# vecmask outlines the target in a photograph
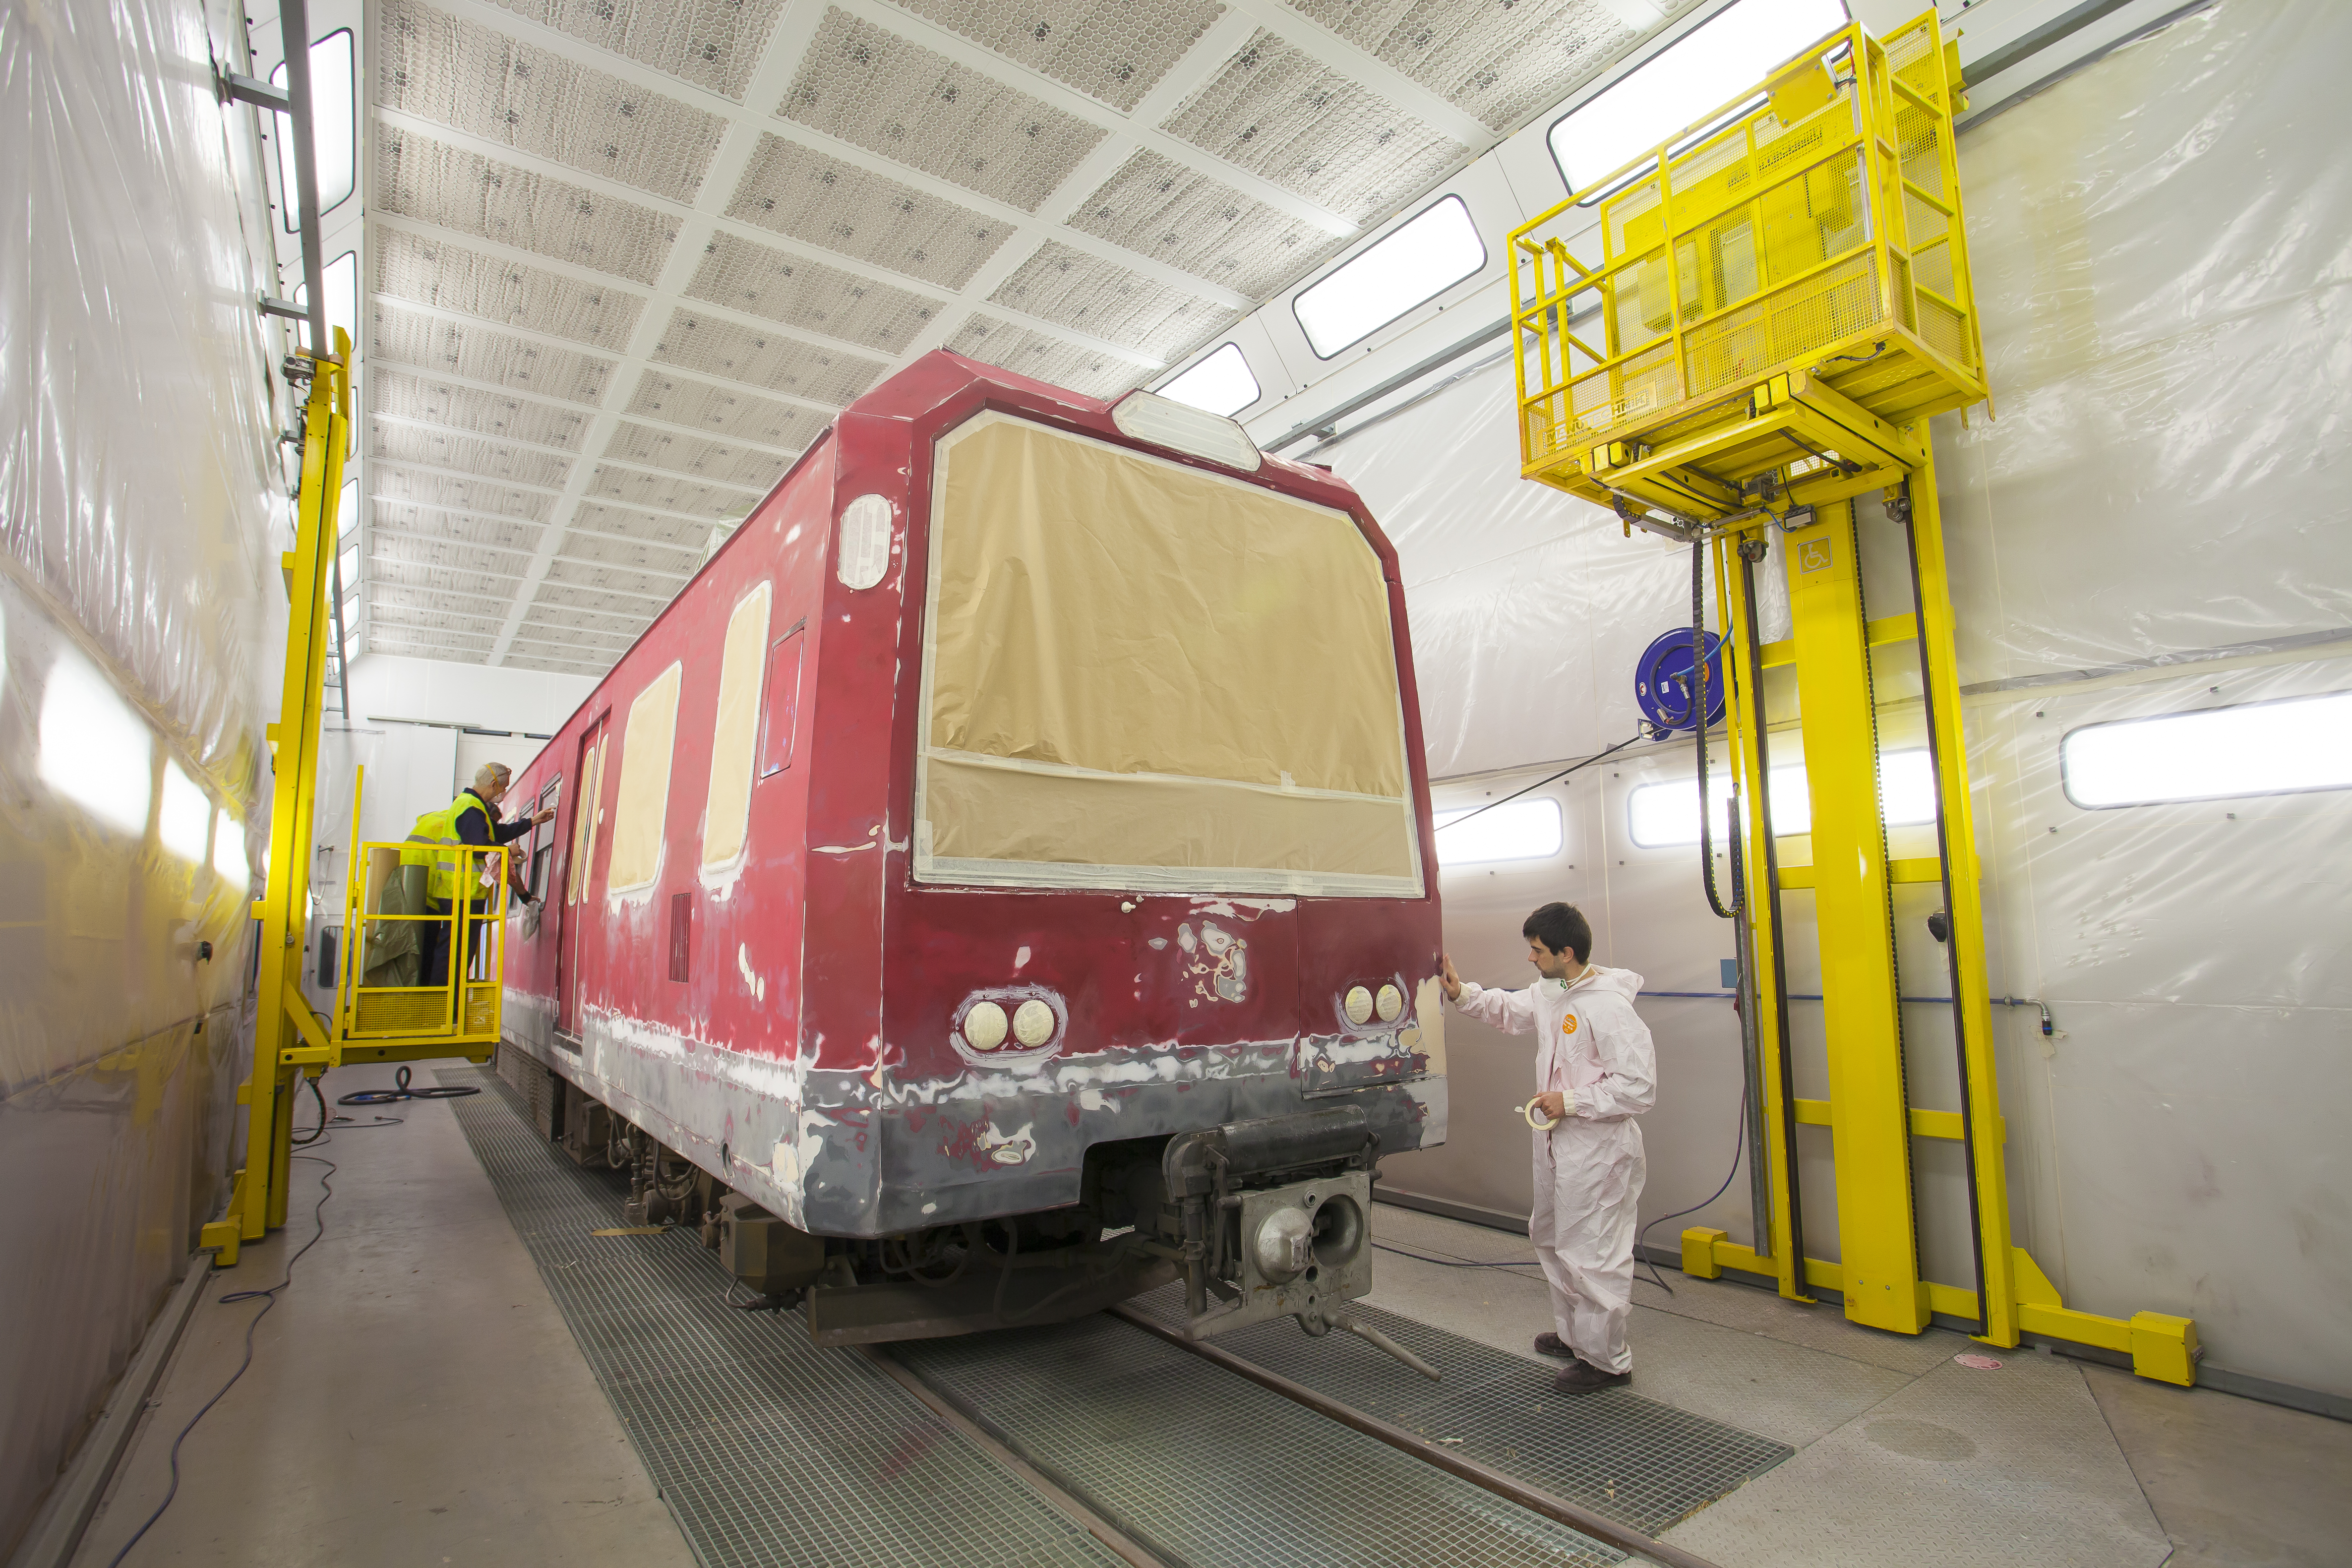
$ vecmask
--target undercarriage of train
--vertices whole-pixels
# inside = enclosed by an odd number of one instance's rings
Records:
[[[803,1310],[812,1339],[822,1345],[879,1342],[1066,1321],[1181,1280],[1184,1331],[1198,1338],[1288,1316],[1312,1336],[1346,1329],[1425,1372],[1418,1361],[1348,1310],[1371,1286],[1370,1203],[1379,1150],[1361,1109],[1344,1106],[1169,1135],[1100,1143],[1088,1150],[1077,1205],[1038,1213],[937,1226],[876,1238],[813,1236],[767,1212],[512,1047],[500,1051],[499,1071],[523,1091],[541,1130],[581,1164],[630,1173],[625,1224],[695,1226],[749,1295],[746,1310]]]

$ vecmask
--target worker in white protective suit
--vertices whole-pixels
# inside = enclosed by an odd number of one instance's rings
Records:
[[[1457,1010],[1504,1033],[1538,1035],[1535,1096],[1528,1120],[1552,1123],[1533,1135],[1534,1194],[1529,1233],[1551,1289],[1555,1331],[1536,1338],[1538,1353],[1571,1361],[1553,1384],[1558,1394],[1581,1394],[1630,1382],[1632,1360],[1627,1342],[1639,1200],[1645,1175],[1644,1142],[1633,1118],[1652,1109],[1655,1096],[1655,1057],[1650,1031],[1633,1008],[1643,977],[1633,972],[1591,964],[1590,923],[1573,906],[1554,901],[1535,910],[1523,924],[1530,962],[1541,978],[1526,991],[1504,992],[1464,982],[1443,954],[1441,982]]]

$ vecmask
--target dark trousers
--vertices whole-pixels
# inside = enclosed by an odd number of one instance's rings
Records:
[[[426,899],[424,911],[436,919],[421,925],[421,968],[419,985],[440,988],[449,983],[448,968],[451,926],[441,922],[448,920],[454,909],[452,901]],[[475,900],[471,908],[475,919],[470,927],[467,968],[469,973],[479,955],[487,926],[488,899]]]

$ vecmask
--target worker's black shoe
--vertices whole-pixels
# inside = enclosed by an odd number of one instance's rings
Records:
[[[1533,1347],[1538,1354],[1565,1360],[1575,1360],[1574,1352],[1554,1332],[1545,1331],[1535,1338]]]
[[[1629,1384],[1631,1380],[1631,1372],[1614,1373],[1602,1371],[1578,1358],[1571,1365],[1558,1375],[1552,1387],[1556,1394],[1566,1395],[1580,1395]]]

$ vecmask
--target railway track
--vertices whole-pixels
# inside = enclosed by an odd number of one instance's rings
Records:
[[[1528,1512],[1628,1556],[1666,1568],[1717,1568],[1712,1563],[1400,1426],[1284,1376],[1211,1342],[1194,1341],[1131,1305],[1120,1305],[1105,1314],[1144,1334]],[[1135,1524],[1116,1503],[1093,1495],[1087,1483],[1023,1440],[1020,1433],[949,1380],[929,1375],[890,1346],[857,1347],[868,1361],[1131,1568],[1203,1568]]]

